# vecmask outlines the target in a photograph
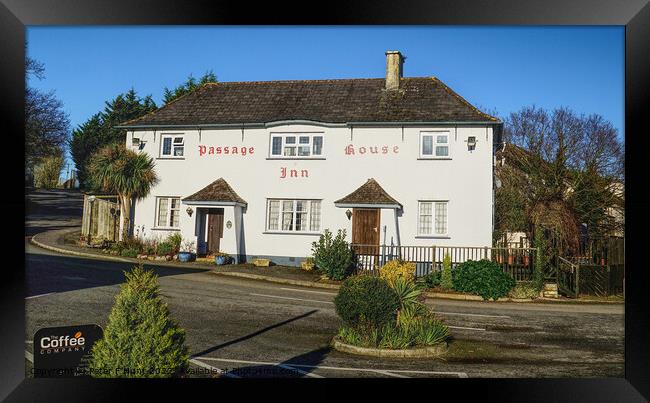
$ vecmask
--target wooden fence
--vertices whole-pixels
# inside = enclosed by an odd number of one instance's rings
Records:
[[[390,260],[397,259],[416,264],[416,277],[425,276],[433,270],[441,271],[443,258],[448,254],[451,259],[452,267],[469,260],[475,260],[487,259],[500,265],[506,273],[510,274],[516,281],[532,281],[536,248],[482,247],[430,246],[364,245],[353,244],[352,248],[355,253],[357,271],[370,274],[377,274],[380,267]]]
[[[605,296],[623,294],[624,272],[624,239],[620,237],[609,237],[607,238],[581,240],[580,248],[576,255],[564,258],[557,256],[558,284],[559,290],[562,294],[572,297],[577,297],[582,294],[587,295]]]
[[[89,199],[89,195],[84,195],[81,235],[81,240],[91,244],[96,242],[105,240],[112,241],[117,241],[119,233],[119,204],[111,200],[117,200],[116,196],[95,196],[93,203]]]

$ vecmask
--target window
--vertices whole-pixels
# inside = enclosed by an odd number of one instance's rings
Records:
[[[164,228],[179,228],[180,208],[180,198],[176,197],[157,197],[157,215],[156,226]]]
[[[288,200],[268,199],[267,231],[293,232],[320,232],[321,217],[320,200]]]
[[[317,157],[322,155],[323,142],[323,138],[322,134],[273,134],[271,138],[271,146],[270,157],[293,158]]]
[[[161,157],[180,158],[184,157],[184,137],[181,135],[161,135],[162,146],[161,153]]]
[[[449,132],[422,132],[420,139],[420,158],[449,158],[449,138],[450,136]]]
[[[419,201],[418,228],[418,235],[447,235],[448,231],[447,218],[448,214],[447,213],[448,201]]]

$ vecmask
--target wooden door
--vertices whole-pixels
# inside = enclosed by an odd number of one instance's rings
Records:
[[[363,254],[376,255],[378,254],[380,237],[380,209],[354,209],[353,212],[352,235],[352,244],[365,245],[361,247],[357,247],[357,253]]]
[[[223,228],[224,214],[223,209],[218,209],[220,210],[210,211],[207,215],[207,254],[213,254],[219,252],[220,248],[220,241],[223,236]]]

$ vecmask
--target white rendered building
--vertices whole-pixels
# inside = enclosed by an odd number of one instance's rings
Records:
[[[403,78],[403,56],[392,50],[387,55],[386,78],[300,81],[232,82],[208,84],[143,117],[120,125],[127,130],[126,145],[154,157],[159,181],[147,197],[134,203],[132,219],[138,235],[162,237],[179,230],[185,240],[195,241],[199,255],[223,251],[242,261],[257,257],[268,258],[278,264],[296,265],[311,252],[311,245],[325,229],[346,229],[348,240],[356,244],[468,246],[491,246],[493,226],[493,176],[494,144],[499,141],[501,122],[475,108],[435,77]]]

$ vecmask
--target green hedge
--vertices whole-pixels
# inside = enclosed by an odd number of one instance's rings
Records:
[[[459,265],[455,270],[455,275],[453,279],[454,289],[461,292],[465,292],[479,295],[486,300],[491,299],[496,300],[507,295],[515,287],[516,283],[514,279],[503,271],[499,265],[486,259],[476,261],[469,260]]]

